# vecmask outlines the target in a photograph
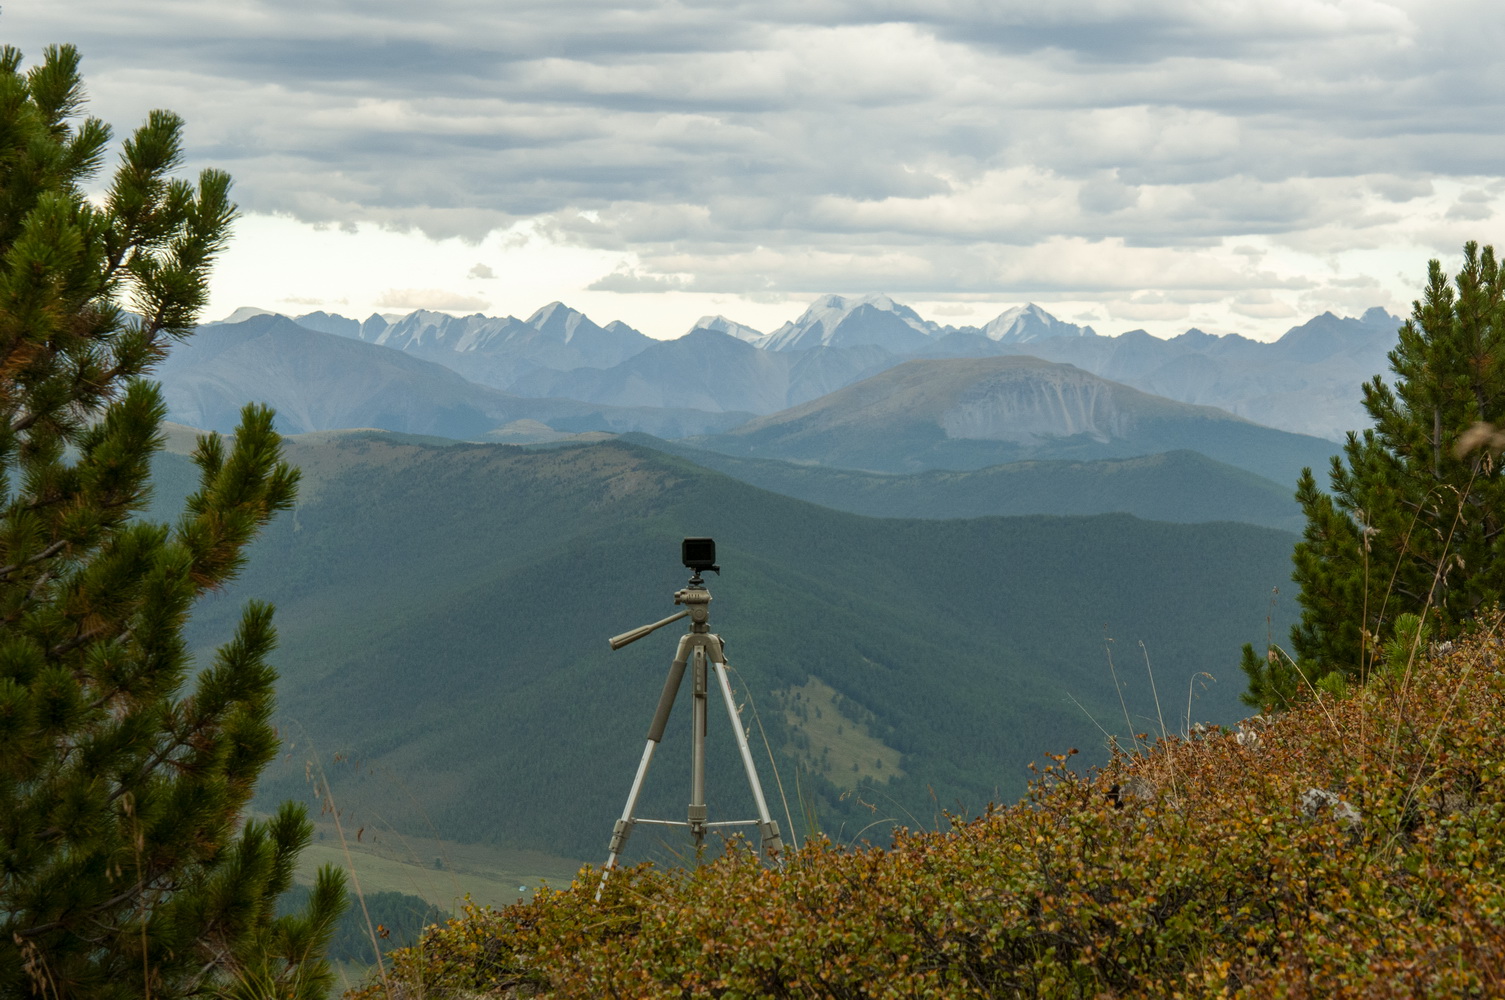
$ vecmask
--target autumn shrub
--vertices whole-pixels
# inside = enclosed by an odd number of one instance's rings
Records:
[[[640,867],[614,874],[600,903],[593,900],[598,873],[584,869],[573,884],[501,910],[473,907],[398,955],[390,988],[406,996],[685,997],[1354,997],[1505,996],[1505,679],[1498,667],[1501,620],[1497,614],[1455,645],[1412,656],[1362,690],[1340,697],[1321,692],[1287,715],[1160,741],[1087,774],[1074,772],[1067,753],[1039,772],[1025,799],[937,832],[900,831],[887,848],[843,849],[824,842],[810,843],[778,868],[763,867],[742,844],[692,871]],[[356,1000],[376,1000],[374,986]]]

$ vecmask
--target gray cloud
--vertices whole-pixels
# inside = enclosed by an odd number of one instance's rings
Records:
[[[1452,220],[1475,221],[1480,221],[1491,218],[1494,214],[1492,208],[1488,205],[1469,201],[1465,196],[1447,210],[1445,218]]]
[[[442,289],[417,289],[389,289],[378,301],[378,306],[406,312],[420,309],[463,312],[478,312],[490,307],[489,300]]]
[[[80,44],[97,109],[123,129],[160,104],[185,114],[194,161],[230,169],[242,208],[346,226],[365,221],[474,240],[526,217],[559,240],[638,253],[638,267],[602,277],[597,288],[659,290],[669,287],[780,293],[906,280],[936,292],[1007,286],[1009,250],[1058,241],[1114,241],[1127,248],[1209,247],[1253,235],[1324,247],[1397,223],[1400,207],[1432,196],[1435,178],[1496,179],[1505,160],[1503,22],[1479,2],[1423,8],[1418,2],[1287,0],[1084,0],[822,0],[606,2],[602,0],[445,0],[422,6],[378,0],[254,0],[231,6],[148,0],[74,0],[4,11],[8,35],[34,59],[44,43],[67,39]],[[1437,225],[1490,219],[1497,190],[1454,198]],[[1145,311],[1176,305],[1142,300]]]
[[[635,271],[619,270],[606,275],[587,286],[589,290],[636,293],[675,291],[684,290],[687,283],[674,277],[645,274]]]

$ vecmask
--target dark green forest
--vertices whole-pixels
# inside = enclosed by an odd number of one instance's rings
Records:
[[[1146,519],[1178,522],[1237,521],[1298,532],[1303,522],[1289,487],[1189,450],[1092,461],[1020,461],[973,471],[935,470],[907,475],[883,474],[825,466],[734,456],[633,433],[623,439],[675,455],[773,492],[840,510],[873,516],[940,519],[1039,514],[1085,515],[1124,511]]]
[[[399,892],[383,891],[364,895],[352,901],[337,921],[326,955],[332,961],[362,965],[374,964],[378,950],[383,957],[392,950],[416,945],[425,928],[445,921],[451,915],[418,897]],[[296,913],[307,905],[312,890],[306,885],[294,885],[279,901],[280,912]]]

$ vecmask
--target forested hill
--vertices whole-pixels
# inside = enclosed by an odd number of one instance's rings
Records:
[[[1187,449],[1125,458],[1081,461],[1020,461],[971,471],[935,470],[909,475],[882,474],[810,464],[733,456],[641,434],[629,434],[624,439],[680,457],[770,491],[837,509],[873,516],[938,519],[1047,513],[1083,515],[1125,511],[1147,519],[1179,522],[1236,521],[1298,531],[1305,525],[1291,488]]]
[[[755,708],[777,754],[789,799],[800,789],[817,823],[839,838],[885,818],[931,823],[941,809],[975,810],[1021,793],[1029,759],[1074,745],[1100,758],[1106,729],[1127,729],[1106,656],[1111,651],[1136,730],[1159,729],[1144,658],[1150,658],[1167,727],[1180,726],[1191,695],[1193,718],[1229,722],[1239,716],[1238,646],[1267,638],[1272,588],[1287,583],[1293,535],[1241,524],[1158,524],[1123,515],[929,521],[863,518],[771,494],[665,454],[615,441],[543,452],[497,445],[424,446],[370,434],[291,442],[290,458],[305,470],[300,502],[257,542],[241,581],[195,614],[195,635],[218,636],[247,596],[277,602],[280,723],[287,755],[261,787],[266,800],[307,793],[305,761],[316,751],[342,809],[359,818],[464,841],[498,840],[592,858],[602,852],[637,762],[679,625],[612,654],[605,637],[674,612],[671,595],[687,577],[677,560],[682,535],[714,535],[725,575],[710,578],[713,627],[726,638],[745,718],[763,758]],[[683,819],[689,716],[682,700],[649,783],[641,814]],[[711,716],[712,819],[751,813],[723,715]],[[1293,601],[1284,594],[1274,606],[1277,636]],[[770,796],[778,802],[776,783],[762,760]]]
[[[1025,355],[990,358],[913,360],[803,404],[746,423],[723,433],[688,439],[689,444],[738,456],[779,459],[880,472],[914,473],[930,469],[967,470],[1026,460],[1084,460],[1141,456],[1189,449],[1279,483],[1294,482],[1303,467],[1324,468],[1333,452],[1332,442],[1252,423],[1217,407],[1182,403],[1103,378],[1069,364],[1058,364]]]

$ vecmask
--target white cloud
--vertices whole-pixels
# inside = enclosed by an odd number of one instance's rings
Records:
[[[1162,293],[1147,292],[1137,294],[1126,299],[1114,299],[1105,303],[1109,313],[1114,319],[1135,321],[1144,320],[1171,321],[1183,320],[1190,315],[1190,310],[1185,304],[1168,300]]]
[[[681,290],[686,287],[686,282],[678,277],[650,275],[631,269],[621,268],[594,281],[587,288],[594,291],[637,293],[654,293]]]
[[[1297,311],[1288,303],[1273,296],[1268,290],[1261,289],[1241,293],[1233,299],[1229,307],[1237,315],[1259,319],[1288,319],[1297,316]]]
[[[490,304],[487,300],[447,290],[430,288],[422,289],[389,289],[379,297],[376,304],[382,308],[406,312],[416,310],[428,310],[458,312],[478,312],[489,308]]]
[[[274,285],[262,297],[373,303],[390,289],[445,290],[459,273],[482,279],[498,307],[527,313],[548,297],[616,296],[629,311],[658,300],[667,315],[708,295],[761,307],[828,290],[909,291],[932,299],[1047,294],[1166,324],[1196,296],[1226,295],[1226,319],[1276,327],[1278,308],[1348,308],[1371,292],[1379,305],[1415,295],[1395,274],[1421,275],[1426,256],[1451,253],[1497,215],[1504,190],[1505,22],[1479,3],[1422,6],[1421,0],[758,0],[514,0],[439,0],[423,7],[389,0],[248,0],[227,6],[163,0],[66,0],[5,8],[7,38],[33,58],[59,37],[79,43],[94,110],[125,131],[152,107],[169,106],[186,116],[191,166],[222,165],[236,177],[235,195],[252,218],[283,216],[352,237],[343,243],[300,227],[280,248],[232,251],[226,281],[239,290]],[[401,246],[410,275],[388,273],[391,248]],[[495,279],[470,271],[482,247]],[[1368,273],[1377,287],[1335,283]],[[242,240],[261,238],[267,226],[242,227]],[[357,276],[347,259],[384,275]]]

